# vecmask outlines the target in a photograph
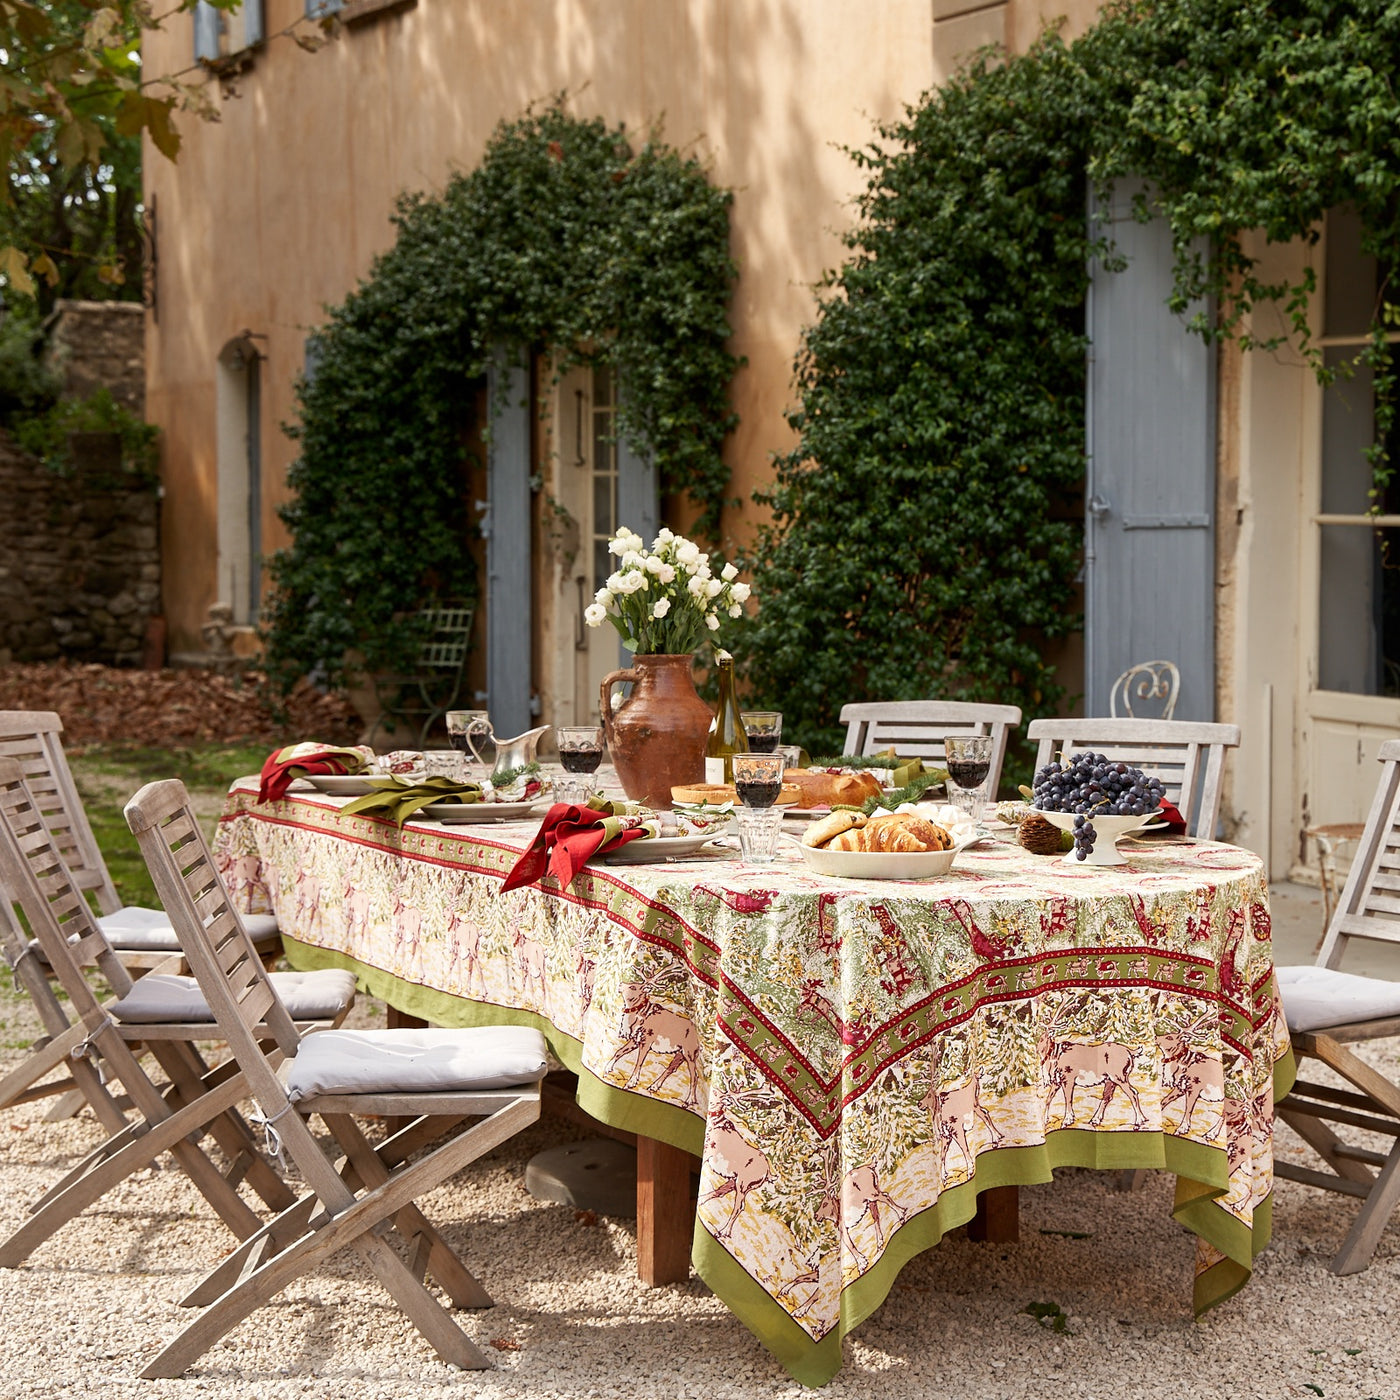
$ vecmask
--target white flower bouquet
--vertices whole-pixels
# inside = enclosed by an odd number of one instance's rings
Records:
[[[739,617],[750,594],[749,584],[737,581],[737,568],[726,562],[717,576],[712,570],[710,558],[693,542],[663,527],[648,552],[642,538],[624,526],[610,541],[609,550],[620,561],[585,613],[586,624],[595,628],[610,620],[634,655],[676,655],[694,652],[719,629],[721,616]]]

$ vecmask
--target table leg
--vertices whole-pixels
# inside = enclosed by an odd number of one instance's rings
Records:
[[[979,1195],[977,1214],[968,1224],[968,1239],[992,1243],[1016,1243],[1019,1238],[1019,1186],[990,1188]]]
[[[429,1023],[423,1019],[400,1011],[392,1005],[387,1005],[386,1025],[388,1029],[415,1029],[427,1027]]]
[[[687,1280],[689,1273],[694,1217],[690,1191],[692,1155],[665,1143],[638,1134],[637,1141],[637,1209],[638,1275],[648,1287]]]

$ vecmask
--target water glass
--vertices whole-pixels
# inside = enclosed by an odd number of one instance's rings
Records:
[[[427,750],[424,755],[424,764],[426,777],[440,777],[458,782],[465,781],[466,763],[463,755],[451,749]]]
[[[554,801],[582,805],[596,789],[596,781],[592,776],[601,764],[603,753],[603,733],[600,725],[555,726],[555,736],[561,763],[567,776],[554,781]]]
[[[755,753],[772,754],[778,750],[782,727],[782,713],[775,711],[744,711],[741,717],[748,740],[749,750]]]
[[[745,864],[766,864],[774,862],[781,833],[783,812],[777,807],[759,808],[740,806],[734,814],[740,841],[741,858]]]
[[[803,750],[800,745],[780,745],[778,751],[783,756],[785,769],[798,769],[802,767],[801,755]]]
[[[971,816],[975,823],[980,824],[987,798],[994,740],[988,735],[951,735],[945,737],[945,764],[949,774],[948,789],[950,802]]]

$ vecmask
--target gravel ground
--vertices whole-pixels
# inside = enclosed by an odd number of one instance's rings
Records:
[[[178,1170],[152,1170],[116,1189],[14,1271],[0,1271],[0,1314],[11,1319],[0,1359],[0,1397],[141,1396],[186,1400],[271,1400],[275,1397],[487,1397],[492,1400],[590,1400],[594,1397],[784,1398],[806,1395],[700,1281],[649,1291],[635,1278],[635,1232],[632,1220],[580,1220],[572,1209],[535,1202],[522,1189],[525,1162],[540,1148],[579,1134],[546,1119],[423,1201],[498,1300],[494,1309],[457,1314],[494,1363],[493,1371],[460,1374],[441,1364],[351,1256],[340,1256],[253,1315],[178,1381],[140,1382],[135,1373],[189,1317],[173,1301],[230,1246],[230,1238]],[[1066,1170],[1051,1185],[1022,1191],[1022,1243],[1008,1247],[970,1243],[960,1231],[906,1267],[885,1305],[846,1342],[844,1368],[821,1394],[846,1400],[922,1398],[1210,1396],[1230,1400],[1292,1396],[1396,1400],[1400,1387],[1392,1314],[1400,1318],[1400,1230],[1390,1228],[1368,1273],[1338,1279],[1325,1267],[1356,1211],[1351,1200],[1282,1181],[1276,1195],[1275,1240],[1243,1292],[1196,1324],[1189,1313],[1193,1244],[1170,1218],[1171,1180],[1155,1173],[1139,1193],[1122,1194],[1111,1176]],[[91,1116],[47,1125],[38,1106],[0,1116],[0,1229],[7,1233],[21,1221],[24,1206],[100,1139]],[[5,1041],[12,1045],[30,1032],[26,1008],[7,992],[0,999]],[[1376,1062],[1400,1073],[1393,1042],[1375,1051]],[[1026,1311],[1033,1304],[1054,1304],[1061,1312],[1042,1323]],[[1307,1155],[1285,1128],[1278,1149]]]

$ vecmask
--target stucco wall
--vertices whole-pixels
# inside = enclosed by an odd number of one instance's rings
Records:
[[[439,190],[452,170],[474,167],[495,124],[563,91],[576,115],[600,115],[640,133],[659,121],[669,142],[701,153],[718,183],[733,189],[732,250],[741,271],[732,309],[733,350],[748,360],[733,386],[741,424],[726,450],[736,495],[745,500],[769,478],[772,455],[788,448],[792,364],[822,270],[838,264],[861,175],[842,148],[860,146],[952,67],[968,45],[989,36],[1024,44],[1040,27],[1040,0],[983,7],[997,18],[988,33],[956,23],[941,0],[636,0],[522,0],[481,6],[423,0],[355,27],[318,54],[306,54],[285,38],[271,40],[237,81],[238,97],[214,95],[223,119],[214,125],[184,118],[178,168],[147,148],[147,188],[156,197],[159,265],[156,312],[148,318],[148,414],[164,430],[166,600],[173,647],[197,646],[199,625],[215,595],[216,528],[215,363],[221,347],[247,329],[265,356],[262,449],[266,548],[286,539],[275,514],[293,447],[276,426],[294,417],[293,380],[302,365],[305,336],[391,242],[390,211],[402,190]],[[176,71],[189,63],[192,19],[182,14],[146,45],[147,72]],[[266,0],[267,31],[274,34],[300,15],[304,0]],[[748,534],[754,506],[724,520],[731,542]]]

